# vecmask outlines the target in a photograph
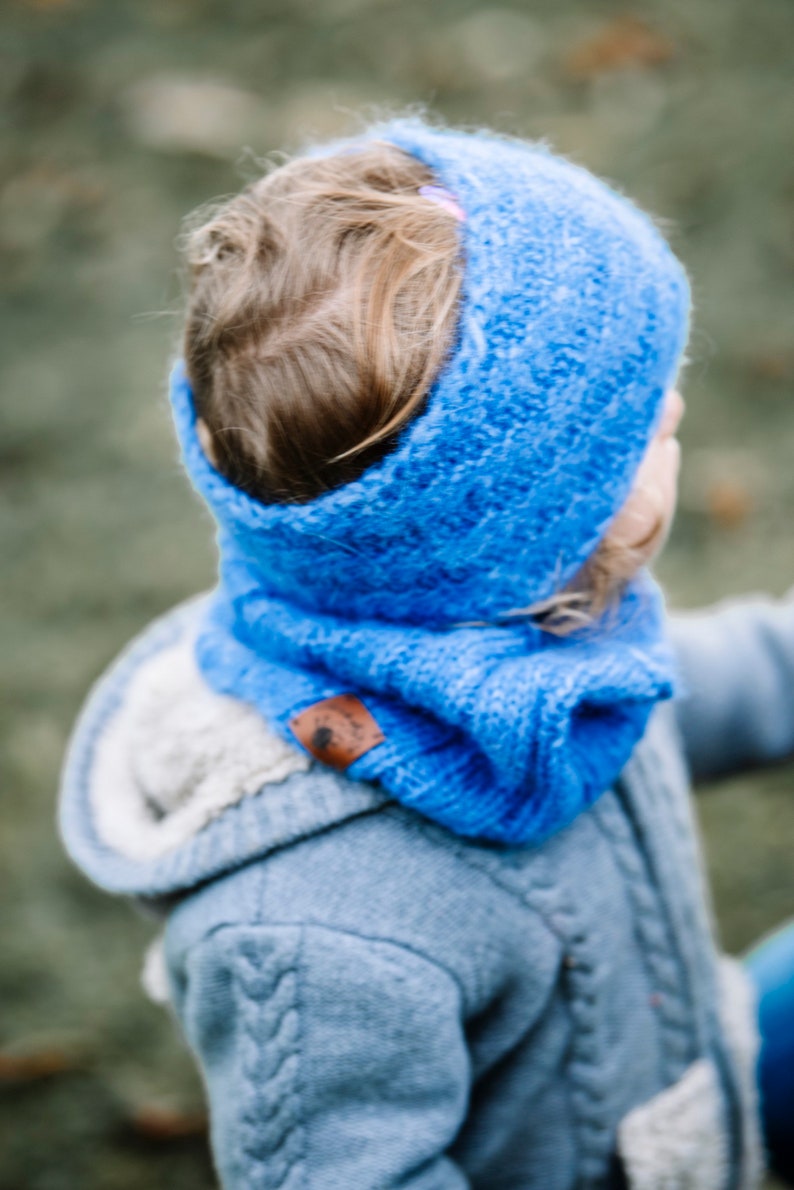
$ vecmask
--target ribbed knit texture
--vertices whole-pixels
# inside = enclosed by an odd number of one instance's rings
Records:
[[[420,414],[403,432],[396,449],[357,480],[303,505],[263,505],[232,486],[210,466],[198,442],[191,394],[181,364],[174,368],[170,393],[187,469],[220,525],[221,581],[197,649],[200,667],[214,689],[249,700],[290,740],[289,719],[317,700],[347,691],[360,695],[387,737],[348,770],[350,777],[379,781],[394,796],[461,834],[522,843],[540,839],[563,827],[606,788],[628,758],[654,704],[673,690],[660,596],[647,576],[632,588],[618,613],[586,640],[556,640],[527,623],[484,628],[455,628],[460,621],[488,620],[547,597],[573,576],[596,546],[626,497],[676,371],[687,333],[688,289],[684,272],[649,219],[591,175],[539,147],[492,137],[440,131],[410,120],[373,129],[371,135],[393,142],[425,161],[461,205],[465,275],[457,345]]]

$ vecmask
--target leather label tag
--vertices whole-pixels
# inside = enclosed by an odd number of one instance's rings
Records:
[[[342,771],[375,746],[385,740],[385,736],[371,713],[355,695],[343,694],[317,702],[289,720],[289,727],[303,747],[320,761]]]

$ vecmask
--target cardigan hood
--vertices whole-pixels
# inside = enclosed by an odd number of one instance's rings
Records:
[[[59,826],[68,853],[88,876],[107,891],[149,899],[166,898],[358,815],[375,812],[390,799],[374,786],[355,782],[315,762],[269,729],[256,711],[241,701],[216,694],[201,676],[194,657],[195,637],[207,599],[199,596],[155,621],[126,648],[91,691],[73,732],[63,770],[59,804]]]

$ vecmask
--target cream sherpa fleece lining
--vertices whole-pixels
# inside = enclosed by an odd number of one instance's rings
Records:
[[[310,769],[311,759],[270,731],[257,711],[241,701],[214,693],[202,679],[194,659],[192,637],[160,652],[142,666],[133,679],[124,702],[97,746],[90,791],[97,833],[105,844],[131,860],[152,860],[179,846],[232,804],[260,791],[264,785],[281,782],[293,773]]]
[[[692,1064],[678,1082],[628,1114],[618,1127],[618,1146],[631,1190],[724,1190],[731,1165],[724,1118],[725,1107],[718,1073],[712,1059],[704,1058]],[[739,1068],[743,1133],[746,1143],[742,1157],[739,1190],[750,1190],[760,1184],[764,1163],[758,1119],[754,1072],[759,1042],[751,987],[747,974],[736,960],[724,956],[720,963],[720,1014]]]

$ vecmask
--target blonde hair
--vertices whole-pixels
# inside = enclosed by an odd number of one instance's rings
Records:
[[[296,159],[256,180],[235,197],[194,217],[183,240],[189,279],[183,350],[187,373],[215,467],[234,484],[263,502],[302,503],[355,479],[396,445],[398,433],[420,410],[431,385],[454,345],[463,270],[459,229],[455,215],[418,192],[437,180],[424,164],[393,145],[373,142],[332,155]],[[568,588],[540,604],[508,611],[500,621],[528,615],[546,630],[563,636],[602,617],[634,571],[633,553],[606,540]]]
[[[253,183],[190,233],[185,242],[190,284],[183,353],[198,412],[208,428],[218,469],[236,485],[264,502],[303,502],[354,479],[396,444],[397,432],[417,413],[453,342],[462,272],[456,218],[417,192],[434,178],[426,166],[393,145],[375,143],[354,152],[297,159]]]
[[[657,535],[662,524],[661,515],[651,532],[641,541],[629,545],[606,536],[568,585],[548,598],[525,607],[506,611],[500,618],[500,622],[508,622],[513,619],[528,618],[545,631],[558,636],[567,636],[579,631],[589,629],[603,619],[617,604],[629,581],[645,561],[643,547]]]

